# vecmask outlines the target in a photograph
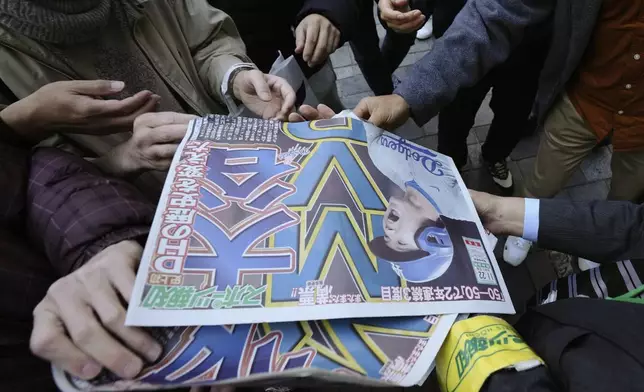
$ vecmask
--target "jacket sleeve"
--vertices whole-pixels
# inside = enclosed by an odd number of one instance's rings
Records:
[[[341,45],[351,39],[351,34],[357,23],[360,13],[358,2],[364,0],[307,0],[303,2],[303,6],[297,16],[294,27],[297,27],[303,19],[312,14],[318,14],[323,16],[329,20],[341,33]]]
[[[576,202],[558,199],[540,200],[538,243],[545,248],[560,251],[582,257],[597,262],[612,262],[630,259],[644,259],[644,207],[630,202],[612,201]]]
[[[181,26],[192,53],[194,62],[204,85],[208,86],[213,97],[222,102],[227,102],[222,94],[221,87],[228,70],[235,65],[241,63],[253,63],[246,54],[246,48],[232,19],[224,12],[209,5],[207,0],[183,0],[174,2],[175,6],[175,14]]]
[[[409,105],[414,119],[419,124],[424,124],[437,114],[441,108],[452,100],[460,88],[473,86],[492,68],[506,60],[512,50],[523,38],[526,28],[538,24],[546,19],[554,9],[556,0],[470,0],[464,7],[444,35],[436,41],[433,49],[415,65],[407,78],[395,89],[394,93],[402,96]]]
[[[147,201],[138,190],[128,183],[120,180],[106,178],[94,165],[74,155],[52,148],[36,149],[31,158],[26,205],[27,229],[31,242],[43,251],[60,274],[66,275],[83,265],[89,259],[107,247],[125,240],[145,240],[154,214],[154,205]]]

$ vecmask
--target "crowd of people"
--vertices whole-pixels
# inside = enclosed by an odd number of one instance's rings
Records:
[[[644,2],[629,0],[379,0],[377,15],[370,0],[0,0],[0,205],[0,389],[15,391],[55,390],[49,363],[87,380],[106,369],[128,380],[162,353],[158,343],[140,329],[124,326],[125,302],[130,299],[135,273],[166,172],[191,119],[204,114],[231,114],[241,104],[261,118],[296,121],[327,118],[344,109],[334,83],[323,82],[334,76],[329,56],[348,41],[374,96],[365,98],[353,109],[357,116],[391,132],[411,118],[419,125],[439,116],[438,151],[451,156],[459,169],[467,165],[467,136],[485,96],[492,90],[493,121],[481,155],[502,197],[472,191],[472,197],[485,226],[496,235],[507,235],[503,259],[516,266],[526,258],[532,244],[600,263],[601,267],[551,283],[515,327],[548,366],[521,373],[501,372],[483,387],[488,391],[570,391],[642,390],[639,382],[644,376],[644,344],[640,332],[644,324],[641,301],[606,301],[641,286],[640,273],[644,267],[644,207],[637,205],[644,197],[644,116],[639,105],[643,99]],[[577,202],[554,198],[593,148],[604,143],[612,144],[610,201]],[[507,165],[508,155],[534,124],[544,128],[533,172],[516,188],[519,198],[508,198],[516,185]],[[284,79],[267,73],[277,56],[294,56],[323,106],[296,108],[296,93]],[[425,39],[433,24],[434,46],[401,80],[392,76],[418,36]],[[377,36],[376,16],[387,30],[382,44]]]

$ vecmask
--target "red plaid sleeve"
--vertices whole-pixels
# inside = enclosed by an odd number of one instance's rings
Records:
[[[107,247],[122,241],[132,239],[139,240],[147,236],[154,214],[154,205],[149,201],[132,185],[122,180],[108,178],[92,164],[81,158],[57,149],[44,148],[35,150],[32,157],[27,194],[27,231],[34,244],[42,244],[43,250],[59,272],[65,275],[80,267],[89,259]]]

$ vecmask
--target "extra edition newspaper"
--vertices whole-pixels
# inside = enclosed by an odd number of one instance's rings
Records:
[[[54,368],[54,374],[57,385],[64,392],[90,391],[94,390],[109,391],[174,388],[183,386],[228,384],[287,385],[294,380],[309,379],[345,384],[414,386],[422,384],[434,368],[433,362],[457,315],[438,316],[289,322],[290,323],[191,327],[155,328],[147,330],[164,346],[164,353],[158,361],[145,369],[135,380],[120,380],[111,373],[105,373],[90,381],[80,380]]]
[[[209,325],[462,313],[514,313],[511,300],[469,195],[451,159],[350,117],[339,117],[307,123],[284,123],[246,118],[211,116],[193,121],[170,170],[137,277],[127,319],[129,325],[146,326]]]
[[[143,327],[164,346],[163,356],[133,380],[120,380],[107,372],[88,382],[53,369],[58,386],[64,391],[174,388],[178,386],[242,384],[277,385],[304,378],[367,385],[421,385],[433,369],[433,361],[458,313],[514,313],[512,304],[489,242],[458,172],[450,159],[344,114],[331,119],[302,123],[281,123],[255,119],[211,116],[193,120],[170,169],[138,273],[126,324]]]

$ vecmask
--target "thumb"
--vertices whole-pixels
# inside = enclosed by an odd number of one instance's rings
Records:
[[[87,81],[81,80],[67,82],[68,88],[71,91],[81,95],[98,96],[114,94],[122,91],[125,86],[124,82],[120,81],[94,80]]]
[[[392,130],[390,126],[387,122],[382,112],[375,109],[371,114],[368,120],[367,121],[372,124],[379,128],[381,128],[390,131]]]
[[[369,110],[369,117],[367,121],[376,126],[385,130],[392,131],[396,128],[392,125],[388,115],[387,111],[382,103],[378,101],[378,96],[372,101],[370,101]]]
[[[272,99],[270,88],[265,78],[263,73],[260,71],[254,70],[256,71],[250,71],[249,78],[250,82],[255,90],[256,94],[262,101],[267,102]]]
[[[370,110],[368,98],[363,98],[356,107],[353,112],[359,118],[364,120],[368,120],[370,117]]]

